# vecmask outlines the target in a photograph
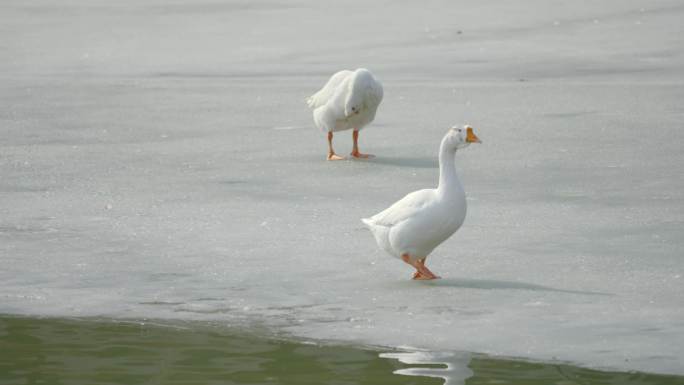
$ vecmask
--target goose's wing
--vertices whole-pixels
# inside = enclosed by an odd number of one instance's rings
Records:
[[[396,202],[388,208],[370,218],[368,221],[375,225],[390,227],[394,226],[408,219],[417,215],[433,202],[435,197],[435,189],[425,189],[410,193],[400,200]]]
[[[348,70],[343,70],[334,74],[328,81],[323,88],[311,96],[307,99],[307,103],[310,108],[314,109],[324,105],[334,96],[339,86],[355,72]]]

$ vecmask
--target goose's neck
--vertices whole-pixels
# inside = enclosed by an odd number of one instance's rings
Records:
[[[444,141],[440,145],[439,159],[440,171],[439,184],[437,189],[440,194],[448,193],[455,190],[462,191],[462,187],[456,172],[455,161],[455,157],[456,149],[452,148],[447,148]]]

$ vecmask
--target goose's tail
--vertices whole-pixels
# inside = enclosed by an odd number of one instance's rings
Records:
[[[390,243],[389,237],[391,228],[385,226],[379,225],[371,218],[362,218],[361,220],[371,232],[378,246],[389,254],[398,258],[397,254]]]
[[[320,106],[321,105],[319,102],[317,97],[318,93],[316,93],[306,98],[306,102],[309,107],[313,109],[314,109]]]
[[[362,218],[361,221],[365,224],[367,228],[372,229],[374,224],[371,218]]]

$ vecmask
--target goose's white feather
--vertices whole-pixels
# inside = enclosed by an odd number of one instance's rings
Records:
[[[374,120],[379,105],[383,97],[383,88],[379,81],[366,69],[361,68],[354,71],[345,70],[335,73],[328,81],[323,88],[307,99],[307,103],[313,110],[314,122],[319,129],[326,132],[332,132],[350,129],[360,130]]]
[[[396,202],[388,208],[370,218],[370,220],[374,225],[392,227],[425,211],[431,203],[436,202],[434,189],[425,189],[410,193],[400,200]]]
[[[341,83],[347,79],[353,72],[349,70],[343,70],[334,74],[328,81],[323,88],[311,96],[307,99],[307,103],[310,108],[315,109],[324,105],[331,99]]]
[[[371,231],[379,247],[395,257],[400,258],[407,253],[412,260],[428,256],[436,247],[458,230],[464,221],[467,209],[465,193],[456,173],[454,157],[457,148],[462,148],[466,146],[465,135],[460,131],[450,130],[443,139],[440,148],[440,179],[438,188],[419,190],[411,193],[376,215],[362,220]]]

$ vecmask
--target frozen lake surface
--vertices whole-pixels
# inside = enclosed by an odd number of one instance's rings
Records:
[[[684,374],[684,86],[684,4],[680,1],[604,1],[594,4],[548,1],[452,3],[275,1],[271,2],[105,1],[13,1],[0,4],[0,314],[210,320],[233,326],[257,325],[301,337],[388,346],[407,346],[438,351],[466,351],[547,361],[562,360],[589,367]],[[433,252],[428,265],[444,279],[433,282],[412,282],[410,267],[382,253],[359,219],[377,212],[409,192],[437,185],[437,147],[446,128],[466,122],[474,126],[484,143],[457,153],[457,165],[468,195],[469,211],[463,229]],[[370,68],[384,84],[386,95],[375,122],[361,133],[361,150],[378,155],[371,161],[325,162],[326,138],[315,129],[305,101],[336,69],[362,67]],[[336,150],[343,154],[351,150],[351,132],[336,134]]]

